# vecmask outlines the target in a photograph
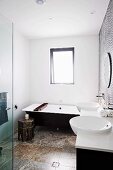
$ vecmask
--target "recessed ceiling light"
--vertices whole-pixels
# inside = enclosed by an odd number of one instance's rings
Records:
[[[36,0],[36,3],[41,5],[45,3],[47,1],[45,0]]]
[[[90,14],[95,14],[97,12],[95,11],[91,11]]]
[[[49,17],[49,20],[53,20],[53,18],[51,17]]]

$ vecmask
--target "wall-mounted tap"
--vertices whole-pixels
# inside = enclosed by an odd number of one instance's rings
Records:
[[[96,97],[105,99],[105,95],[106,94],[102,93],[101,94],[96,96]]]

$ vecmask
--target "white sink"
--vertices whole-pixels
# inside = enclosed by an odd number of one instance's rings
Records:
[[[70,119],[70,125],[74,133],[76,134],[80,132],[85,133],[98,133],[96,134],[101,133],[105,133],[111,130],[112,126],[110,122],[104,118],[93,116],[76,116],[78,117],[74,117]]]
[[[99,103],[95,102],[84,102],[82,103],[76,103],[77,108],[78,106],[79,111],[83,110],[90,111],[95,111],[100,107]]]

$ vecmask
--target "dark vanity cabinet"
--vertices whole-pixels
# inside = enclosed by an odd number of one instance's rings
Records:
[[[76,150],[77,154],[76,159],[77,167],[76,165],[76,170],[106,170],[113,169],[113,152],[107,152],[95,150],[91,150],[87,149],[77,148]]]

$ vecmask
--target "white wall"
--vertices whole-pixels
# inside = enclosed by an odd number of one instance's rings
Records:
[[[83,36],[73,37],[57,38],[47,39],[31,40],[30,43],[31,66],[30,70],[31,74],[31,81],[30,88],[31,86],[30,97],[31,103],[42,102],[56,103],[73,104],[84,101],[94,101],[96,100],[96,96],[98,92],[98,83],[99,61],[99,45],[98,36],[93,35],[95,36]],[[50,48],[57,48],[60,47],[75,47],[75,68],[74,72],[75,78],[75,84],[73,85],[54,85],[56,84],[51,85],[50,82]]]
[[[29,72],[30,74],[29,67],[30,69],[29,56],[29,41],[23,36],[15,29],[14,30],[14,44],[13,48],[14,52],[13,59],[13,80],[14,84],[13,85],[14,89],[13,94],[14,106],[15,104],[19,107],[18,108],[17,110],[14,109],[13,117],[14,123],[15,124],[16,124],[19,118],[24,116],[24,113],[22,111],[23,108],[29,105],[29,100],[30,98],[29,93],[30,89],[30,85],[29,81],[30,79]]]

